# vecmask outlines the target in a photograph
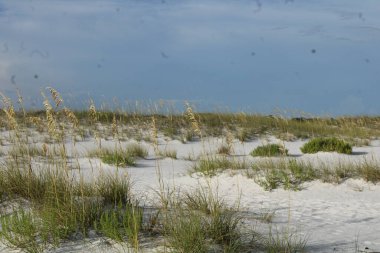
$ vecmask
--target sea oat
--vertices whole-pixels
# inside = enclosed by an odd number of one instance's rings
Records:
[[[2,96],[2,101],[4,106],[3,110],[7,116],[9,127],[14,130],[18,128],[18,125],[15,116],[15,111],[12,103],[10,98],[6,97],[4,94],[0,93],[1,98]]]
[[[63,101],[62,97],[61,96],[58,91],[51,87],[47,87],[47,88],[50,92],[53,99],[56,105],[56,108],[60,107],[59,106]]]
[[[47,122],[48,126],[48,131],[51,136],[55,138],[59,137],[58,136],[57,131],[57,125],[54,116],[54,111],[49,101],[43,92],[41,92],[41,94],[44,99],[43,103],[46,113]]]
[[[90,120],[91,120],[93,124],[94,123],[96,122],[98,118],[96,108],[94,103],[92,99],[90,102],[89,112]]]
[[[197,134],[200,136],[201,136],[201,131],[197,120],[194,113],[193,112],[192,107],[187,103],[185,104],[186,108],[186,115],[188,118],[191,124],[192,130]]]
[[[64,113],[66,117],[69,121],[74,127],[77,127],[79,124],[78,118],[75,116],[74,112],[69,109],[65,107],[63,110]]]
[[[152,124],[151,122],[152,130],[152,135],[153,145],[156,152],[158,155],[159,150],[158,149],[158,133],[156,125],[156,121],[154,116],[152,116]]]

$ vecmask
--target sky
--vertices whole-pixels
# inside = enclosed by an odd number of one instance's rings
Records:
[[[9,97],[15,97],[15,87],[19,88],[28,107],[33,108],[42,107],[41,91],[46,92],[47,85],[53,87],[61,93],[67,106],[76,107],[87,106],[90,98],[99,103],[130,103],[134,101],[145,103],[162,100],[182,106],[185,100],[191,103],[200,111],[226,110],[269,114],[277,110],[300,111],[318,115],[354,115],[361,114],[380,115],[380,21],[380,2],[376,0],[219,0],[26,0],[12,1],[0,0],[0,91]]]

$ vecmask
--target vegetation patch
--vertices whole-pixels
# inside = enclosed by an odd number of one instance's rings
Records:
[[[133,166],[137,163],[135,162],[136,158],[143,158],[147,156],[148,154],[147,150],[142,147],[142,146],[135,144],[129,146],[125,149],[121,148],[112,149],[108,148],[103,148],[93,151],[89,151],[89,156],[94,157],[99,157],[104,163],[108,164],[122,167]]]
[[[120,166],[123,167],[130,166],[134,166],[135,164],[135,158],[129,153],[123,150],[118,150],[102,149],[100,153],[99,154],[100,159],[101,157],[102,162],[112,165]]]
[[[193,166],[192,170],[195,172],[199,172],[205,175],[209,176],[213,176],[217,174],[218,172],[229,169],[236,170],[244,169],[247,168],[247,164],[244,162],[242,162],[226,158],[227,157],[204,157],[206,158],[202,158]]]
[[[310,163],[299,162],[294,159],[288,160],[284,160],[278,161],[269,160],[261,162],[258,162],[252,165],[252,170],[248,172],[248,176],[252,178],[261,186],[266,190],[272,190],[281,187],[285,189],[294,190],[298,190],[302,189],[302,183],[313,180],[317,178],[317,174],[314,169]]]
[[[146,148],[139,144],[132,144],[128,145],[125,151],[125,153],[126,153],[133,157],[138,158],[146,158],[148,156],[148,152]]]
[[[171,158],[173,159],[177,159],[177,151],[173,149],[166,149],[162,150],[159,150],[158,153],[160,156],[165,157]]]
[[[264,245],[265,252],[269,253],[273,253],[284,252],[284,253],[299,252],[301,253],[306,252],[306,247],[308,238],[307,236],[303,236],[295,231],[286,230],[282,231],[276,230],[271,229],[268,236],[264,241]]]
[[[202,187],[194,192],[187,192],[184,197],[170,202],[175,203],[175,212],[168,211],[165,216],[163,225],[164,231],[168,239],[169,245],[173,252],[246,252],[247,248],[253,249],[253,246],[250,241],[246,242],[243,238],[244,236],[239,229],[240,222],[241,218],[237,215],[237,210],[227,207],[223,200],[209,190]]]
[[[343,162],[335,164],[327,164],[322,162],[315,164],[294,159],[287,159],[285,158],[278,161],[269,159],[267,160],[255,162],[252,166],[250,170],[247,170],[247,176],[254,179],[256,182],[266,190],[273,190],[281,187],[285,189],[294,190],[301,190],[304,183],[315,180],[320,180],[327,183],[339,184],[350,178],[362,179],[375,184],[380,182],[380,165],[378,161],[374,160],[365,160],[359,163],[355,163]]]
[[[253,156],[262,156],[266,157],[277,156],[287,156],[288,152],[288,151],[284,146],[277,144],[266,144],[268,145],[259,146],[250,153]]]
[[[20,207],[8,215],[1,216],[0,220],[1,230],[0,234],[4,242],[12,248],[20,248],[28,252],[39,252],[59,246],[62,241],[79,235],[83,238],[87,237],[89,231],[94,230],[107,237],[115,239],[116,230],[121,234],[119,238],[126,235],[134,246],[141,226],[139,222],[141,215],[140,209],[131,196],[130,183],[128,177],[104,176],[91,183],[86,183],[74,180],[64,172],[64,167],[60,167],[56,170],[48,165],[41,167],[41,171],[37,173],[32,171],[27,163],[13,163],[9,161],[1,168],[0,179],[0,188],[3,195],[10,199],[21,199],[25,201],[27,206]],[[60,162],[51,166],[62,166]]]
[[[352,146],[343,140],[333,137],[329,138],[315,138],[304,144],[301,148],[302,153],[307,153],[311,154],[316,153],[321,151],[326,152],[336,152],[344,154],[351,154],[352,152]]]
[[[217,154],[226,155],[231,155],[232,153],[232,146],[230,145],[222,145],[220,146],[219,146],[217,150]]]

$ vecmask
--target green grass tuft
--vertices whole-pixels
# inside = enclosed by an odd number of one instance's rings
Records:
[[[267,157],[276,156],[286,156],[288,153],[288,151],[284,146],[276,144],[268,144],[266,145],[260,146],[253,150],[250,154],[253,156],[263,156]]]
[[[194,172],[199,172],[205,175],[209,176],[213,176],[217,174],[218,172],[229,169],[236,170],[245,169],[247,166],[245,162],[242,162],[228,159],[225,157],[207,157],[199,160],[192,168]]]
[[[135,158],[146,158],[148,156],[148,152],[146,148],[139,144],[131,144],[127,146],[125,153],[126,153]]]
[[[316,138],[311,140],[305,144],[301,147],[301,151],[304,153],[309,153],[311,154],[316,153],[321,151],[328,152],[336,152],[344,154],[351,154],[352,152],[352,146],[344,141],[333,137],[331,138]]]
[[[133,166],[135,165],[135,157],[125,150],[121,149],[110,149],[102,148],[102,149],[90,152],[89,155],[92,157],[99,157],[104,163],[108,164],[122,167]]]

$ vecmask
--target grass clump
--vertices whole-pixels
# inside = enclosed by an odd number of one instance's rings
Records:
[[[285,189],[294,190],[302,190],[302,184],[305,182],[311,181],[318,178],[319,176],[314,167],[309,163],[307,163],[293,159],[289,160],[285,160],[277,161],[269,160],[256,163],[252,165],[252,170],[248,172],[248,176],[254,178],[255,181],[266,190],[270,191],[277,188],[282,187]]]
[[[140,231],[142,212],[131,196],[131,185],[128,178],[122,177],[105,175],[98,178],[96,182],[90,183],[79,182],[67,175],[60,166],[58,171],[51,167],[41,167],[38,173],[31,171],[29,166],[14,167],[26,164],[16,164],[9,162],[2,167],[0,175],[0,187],[3,195],[10,199],[23,199],[26,205],[6,216],[1,217],[0,221],[1,229],[0,235],[5,243],[11,247],[21,248],[27,252],[42,252],[47,249],[58,247],[63,240],[70,239],[74,237],[86,238],[89,231],[96,230],[105,236],[116,240],[111,232],[118,230],[122,236],[126,235],[127,239],[134,246],[138,245],[138,235]],[[112,219],[111,210],[116,210],[118,219]]]
[[[222,145],[220,146],[219,146],[217,150],[217,154],[224,155],[231,155],[232,151],[232,149],[230,145]]]
[[[266,145],[260,146],[253,150],[250,154],[253,156],[263,156],[267,157],[274,156],[285,156],[288,154],[288,150],[283,146],[278,144],[268,144]]]
[[[109,152],[107,151],[102,154],[101,158],[103,162],[109,164],[123,167],[130,166],[134,166],[135,164],[135,162],[134,157],[129,154],[129,153],[121,151]]]
[[[339,139],[335,137],[330,137],[332,138],[315,138],[306,143],[301,147],[301,151],[304,153],[309,153],[311,154],[316,153],[321,151],[328,152],[336,152],[344,154],[351,154],[352,152],[352,146],[344,141]]]
[[[144,158],[148,156],[148,151],[142,146],[138,144],[131,144],[124,149],[122,148],[117,148],[113,149],[107,148],[102,148],[94,151],[90,151],[89,154],[90,157],[99,157],[104,163],[112,165],[121,166],[119,167],[136,166],[136,161],[135,163],[136,158]]]
[[[365,181],[374,183],[374,184],[380,181],[380,167],[379,163],[374,162],[365,160],[364,163],[357,166],[357,170],[360,178],[363,178]]]
[[[105,236],[114,240],[118,242],[122,242],[126,239],[135,247],[133,248],[138,248],[138,236],[140,231],[142,227],[142,223],[143,213],[142,208],[137,207],[129,205],[125,206],[126,205],[119,204],[116,208],[108,210],[102,213],[98,222],[95,226],[98,232],[99,232]]]
[[[318,164],[314,164],[300,160],[294,159],[287,159],[275,160],[270,159],[262,161],[258,161],[252,165],[252,169],[247,171],[247,176],[254,179],[256,183],[263,187],[266,190],[272,190],[280,187],[291,190],[302,190],[302,184],[314,180],[321,180],[322,182],[329,183],[339,184],[350,178],[362,179],[375,184],[380,181],[380,166],[379,161],[366,159],[364,161],[356,163],[345,162],[341,162],[334,164],[327,163],[322,161]]]
[[[164,230],[167,237],[169,245],[173,252],[207,253],[209,249],[206,234],[204,220],[201,214],[196,212],[187,212],[184,210],[177,210],[177,213],[171,215],[166,219],[171,219],[164,222]]]
[[[107,164],[114,165],[122,167],[133,166],[135,165],[135,157],[125,150],[121,149],[114,149],[102,148],[102,149],[90,152],[89,155],[92,157],[99,157],[102,161],[102,162]]]
[[[277,230],[273,232],[271,228],[268,237],[264,242],[264,246],[265,252],[270,253],[276,253],[280,252],[287,253],[293,253],[297,252],[301,253],[306,252],[307,236],[302,236],[295,231],[279,231]]]
[[[146,148],[139,144],[131,144],[127,146],[126,150],[125,154],[126,153],[133,157],[138,158],[146,158],[148,156],[148,152]]]
[[[228,159],[225,157],[208,157],[200,159],[193,167],[192,170],[195,172],[199,172],[207,176],[212,176],[216,175],[219,171],[221,171],[229,169],[237,170],[246,168],[246,166],[245,162],[242,162]]]
[[[38,252],[42,252],[44,248],[38,240],[38,225],[36,220],[30,212],[27,212],[21,209],[7,216],[3,216],[0,220],[1,230],[0,234],[3,240],[2,241],[8,246],[12,248],[17,248],[25,250],[27,252],[33,253]]]
[[[227,207],[223,200],[215,194],[208,188],[201,188],[193,192],[187,192],[183,197],[176,201],[175,212],[168,211],[164,219],[163,228],[164,226],[164,232],[168,239],[170,249],[174,252],[195,252],[199,253],[206,252],[244,252],[243,234],[238,229],[241,220],[234,208]]]
[[[163,150],[159,150],[158,153],[160,156],[169,158],[173,159],[177,159],[177,151],[173,149],[165,149]]]

